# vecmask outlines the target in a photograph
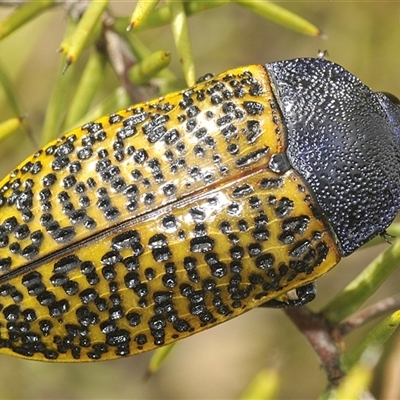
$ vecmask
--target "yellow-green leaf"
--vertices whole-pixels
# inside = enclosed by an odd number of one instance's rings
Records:
[[[129,26],[128,26],[127,30],[129,30],[136,27],[141,25],[149,16],[155,8],[159,2],[159,0],[139,0],[132,14]]]
[[[154,351],[147,370],[146,373],[146,378],[150,377],[153,374],[158,371],[158,370],[162,365],[169,355],[175,346],[176,342],[172,344],[168,345],[161,348],[157,349]]]
[[[134,34],[130,34],[128,39],[128,43],[130,46],[132,51],[138,60],[141,61],[145,59],[146,57],[150,56],[151,52],[138,37]],[[158,73],[158,77],[162,78],[162,82],[160,84],[162,93],[165,93],[164,86],[170,87],[171,85],[175,85],[177,79],[170,69],[165,68]],[[177,90],[176,86],[172,91]]]
[[[106,64],[106,58],[104,54],[96,51],[92,53],[92,54],[87,63],[74,96],[71,102],[66,119],[65,125],[66,129],[63,130],[71,129],[75,126],[77,121],[81,119],[88,111],[92,101],[104,77]]]
[[[64,39],[60,46],[60,51],[67,55],[66,56],[67,67],[76,60],[80,55],[85,47],[97,37],[96,33],[99,31],[101,17],[108,4],[108,0],[104,0],[98,1],[94,0],[91,1],[71,36]]]
[[[170,23],[171,19],[171,14],[169,6],[165,5],[157,8],[152,11],[152,13],[142,20],[139,26],[135,25],[135,30],[139,30],[151,28],[161,26]],[[190,16],[200,12],[220,6],[229,2],[230,0],[195,0],[191,1],[186,1],[183,3],[185,11],[187,16]],[[121,33],[126,32],[126,27],[131,21],[127,18],[121,17],[116,19],[114,26],[115,30]]]
[[[54,5],[55,0],[42,0],[38,1],[30,1],[17,8],[16,10],[1,21],[0,22],[0,40],[4,38],[22,26],[28,21],[32,19],[45,10]]]
[[[240,397],[240,400],[251,400],[255,399],[260,400],[266,400],[275,399],[277,395],[280,385],[281,380],[278,371],[274,369],[269,368],[265,368],[260,371],[252,380],[246,388]]]
[[[88,122],[89,121],[93,121],[103,116],[111,113],[121,109],[127,108],[131,104],[131,100],[124,88],[120,87],[112,93],[104,100],[97,105],[81,118],[75,125],[78,126]]]
[[[61,74],[65,60],[62,60],[61,68],[56,77],[56,81],[53,92],[49,100],[47,108],[45,121],[41,138],[43,143],[47,143],[61,134],[61,130],[62,122],[65,117],[65,113],[68,95],[67,96],[74,78],[74,68],[71,68],[70,74]]]
[[[149,80],[153,77],[159,72],[168,66],[170,62],[171,58],[170,53],[165,51],[158,51],[153,53],[147,57],[142,61],[138,63],[131,68],[129,72],[129,77],[132,82],[138,85],[143,85],[149,82]]]
[[[20,127],[22,122],[22,118],[12,118],[0,123],[0,142],[2,141],[14,132]]]
[[[304,34],[312,36],[321,36],[322,34],[321,30],[313,24],[301,17],[273,3],[265,1],[233,0],[238,4],[260,15],[288,28],[292,29]]]
[[[322,311],[326,318],[333,322],[338,323],[356,311],[381,285],[397,268],[400,262],[400,240],[396,240],[390,245],[386,251],[382,253],[373,261],[328,304]]]
[[[7,73],[4,69],[2,65],[0,63],[0,82],[7,99],[7,103],[16,115],[22,115],[23,113],[19,104],[19,102],[13,89],[11,81]]]
[[[190,39],[189,31],[186,14],[181,0],[169,0],[168,4],[169,4],[171,15],[171,26],[176,48],[177,48],[185,79],[188,86],[194,85],[196,80],[195,70]]]
[[[382,322],[372,329],[360,343],[342,355],[341,360],[341,364],[344,371],[349,371],[360,359],[363,354],[366,350],[368,348],[378,347],[384,344],[397,328],[400,323],[400,311],[397,311],[391,315],[383,320]]]

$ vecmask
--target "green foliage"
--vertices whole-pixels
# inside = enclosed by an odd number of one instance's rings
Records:
[[[17,1],[19,6],[6,10],[0,23],[0,46],[6,46],[9,40],[16,40],[18,52],[13,53],[0,47],[0,91],[6,111],[0,116],[1,166],[6,173],[17,161],[7,158],[15,146],[18,161],[35,149],[36,144],[21,145],[21,117],[27,113],[32,116],[35,133],[41,131],[40,136],[29,141],[44,143],[77,125],[138,101],[193,84],[197,76],[194,71],[206,68],[219,57],[230,62],[249,63],[269,62],[276,53],[272,51],[239,59],[237,55],[248,47],[267,49],[283,48],[278,57],[316,56],[317,45],[313,41],[311,54],[298,54],[305,39],[294,33],[278,45],[281,27],[271,27],[260,16],[308,35],[321,36],[321,30],[297,15],[267,1],[253,2],[235,0],[234,4],[224,0],[204,1],[168,1],[164,3],[140,1],[131,18],[132,4],[119,15],[112,10],[113,2],[93,1],[85,9],[84,2],[40,1]],[[3,366],[0,381],[3,396],[8,398],[55,397],[95,398],[101,396],[145,398],[175,398],[186,375],[189,384],[193,381],[194,393],[210,383],[194,376],[201,373],[196,363],[204,356],[210,366],[220,361],[209,349],[210,341],[199,342],[189,339],[166,360],[166,349],[156,355],[150,369],[152,373],[163,363],[163,367],[144,384],[141,379],[145,372],[149,356],[94,366],[48,366],[0,357]],[[237,398],[242,392],[242,399],[292,397],[308,391],[301,389],[307,382],[287,380],[288,363],[299,369],[294,375],[313,377],[318,365],[304,365],[303,356],[292,357],[291,337],[295,336],[295,347],[305,347],[299,332],[286,325],[282,315],[273,310],[269,321],[263,320],[266,310],[257,311],[257,320],[253,329],[244,326],[230,349],[230,354],[239,353],[245,341],[251,343],[243,360],[245,380],[227,378],[239,368],[239,363],[229,362],[215,372],[219,385],[233,387]],[[370,389],[375,378],[374,391],[378,393],[383,381],[375,355],[381,353],[382,346],[398,325],[400,315],[396,312],[367,331],[344,351],[341,347],[342,334],[337,342],[341,369],[347,374],[338,389],[332,390],[320,374],[314,394],[322,390],[322,398],[343,398]],[[400,255],[400,242],[394,239],[392,245],[348,284],[350,279],[339,265],[337,275],[325,277],[331,282],[349,278],[341,283],[345,288],[324,307],[320,307],[323,318],[338,332],[349,317],[367,301],[377,302],[375,293],[382,284],[390,288],[389,276],[396,273]],[[55,79],[46,76],[50,60],[43,56],[39,63],[45,77],[38,78],[44,84],[49,81],[44,100],[42,92],[29,93],[32,77],[25,78],[27,69],[22,57],[44,47],[45,37],[58,29],[55,22],[43,36],[38,28],[34,32],[40,46],[32,50],[34,43],[24,45],[30,23],[56,20],[62,14],[63,35],[57,39],[64,56],[53,54],[57,69],[51,61]],[[358,66],[372,65],[369,78],[377,85],[385,82],[381,90],[400,91],[399,82],[393,78],[398,67],[392,56],[393,71],[374,61],[377,53],[372,48],[372,40],[358,40],[352,49],[350,43],[343,52],[353,54],[352,69],[357,70]],[[339,39],[343,19],[348,18],[349,29],[360,30],[363,39],[373,31],[373,20],[379,21],[382,11],[373,8],[365,18],[366,29],[358,28],[354,16],[355,11],[344,11],[340,7],[340,15],[327,31],[342,50],[344,39]],[[270,30],[256,42],[252,40],[253,35],[242,29],[247,18],[253,22],[246,24],[248,30],[259,24]],[[218,330],[217,348],[229,346],[223,334],[229,334],[235,323]],[[271,348],[251,357],[252,344],[272,342]],[[211,26],[213,15],[222,29],[213,36],[204,25],[206,20]],[[377,44],[380,50],[390,53],[390,39],[389,34]],[[283,343],[287,354],[276,356],[270,354]],[[320,14],[331,15],[331,9],[329,4],[319,6]],[[35,108],[37,97],[48,104],[47,110]],[[213,383],[209,388],[216,398],[222,396]],[[394,311],[398,305],[394,300],[384,311]],[[207,15],[199,29],[195,18]],[[47,388],[49,375],[58,386]],[[319,286],[327,288],[328,295],[333,296],[330,283]],[[13,68],[2,67],[11,56]],[[170,43],[161,40],[161,36],[167,36],[170,29]],[[392,75],[390,87],[382,75]],[[391,231],[398,235],[400,229],[396,224]],[[387,19],[386,14],[379,27],[381,31]],[[30,127],[24,122],[22,126],[25,134]],[[151,31],[165,29],[159,32],[151,39]],[[344,57],[341,50],[337,50],[335,57]],[[254,329],[260,330],[260,336],[253,337]],[[349,263],[365,265],[365,260]],[[276,329],[275,337],[266,331]],[[189,367],[193,368],[190,376],[185,374]],[[22,89],[17,83],[17,79],[24,82]],[[313,20],[319,20],[320,15],[315,13]],[[274,366],[265,369],[265,362]],[[282,397],[277,392],[280,383]],[[8,138],[15,128],[17,133]],[[178,48],[174,52],[172,41]],[[363,80],[372,85],[364,75]],[[325,18],[326,24],[333,19]]]

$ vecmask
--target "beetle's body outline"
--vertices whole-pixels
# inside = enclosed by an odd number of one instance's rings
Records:
[[[85,361],[114,358],[150,350],[200,331],[312,282],[365,242],[384,231],[398,212],[399,170],[392,170],[399,153],[400,108],[385,96],[374,93],[340,66],[321,59],[300,59],[234,69],[190,88],[110,115],[72,131],[30,157],[0,183],[0,351],[28,358],[63,361]],[[335,220],[331,211],[338,207],[338,198],[333,204],[310,176],[301,156],[308,153],[303,145],[296,147],[305,131],[298,126],[318,125],[323,117],[345,124],[352,97],[372,102],[377,111],[370,121],[383,123],[384,155],[376,158],[373,168],[383,185],[377,204],[386,198],[393,203],[370,223],[370,230],[352,209],[360,197],[345,202],[344,217]],[[304,98],[316,102],[306,116],[300,113]],[[325,77],[321,85],[337,91],[311,96]],[[355,241],[345,235],[347,231],[353,236],[358,223],[362,223],[361,235]],[[324,174],[334,170],[331,159],[325,166]],[[345,134],[357,136],[355,123]],[[352,159],[366,160],[358,152]],[[342,96],[347,101],[335,108]],[[322,116],[323,104],[325,100],[326,114]],[[366,118],[363,107],[359,116]],[[358,186],[349,188],[357,193]]]

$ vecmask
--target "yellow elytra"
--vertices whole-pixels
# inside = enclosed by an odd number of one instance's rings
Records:
[[[297,95],[308,101],[307,91],[319,84],[318,74],[332,75],[332,70],[348,84],[359,84],[349,73],[335,64],[319,59],[303,59],[234,69],[200,83],[192,88],[122,110],[76,129],[48,145],[23,162],[0,183],[0,352],[31,359],[66,362],[112,359],[151,350],[206,329],[260,305],[273,301],[293,289],[305,287],[338,263],[341,256],[348,254],[387,227],[399,209],[397,202],[382,223],[373,222],[371,232],[358,222],[357,205],[352,203],[339,220],[331,213],[336,201],[328,192],[336,184],[333,164],[309,165],[309,173],[302,171],[302,157],[311,157],[302,146],[314,149],[310,137],[320,140],[318,125],[326,123],[318,112],[311,128],[309,113],[304,116],[304,131],[298,128],[297,114],[304,103],[290,100],[289,72],[277,73],[278,69],[309,68],[302,84],[296,81]],[[363,234],[355,241],[344,233],[354,231],[354,223]],[[393,142],[398,115],[390,109],[397,120],[387,137]],[[398,189],[397,177],[390,176],[394,192]],[[330,92],[329,107],[333,107],[335,94]],[[318,185],[326,180],[327,186],[318,191]],[[299,133],[306,144],[297,144]],[[348,109],[345,103],[334,110]],[[345,189],[337,188],[339,199]],[[393,162],[391,153],[384,159]]]

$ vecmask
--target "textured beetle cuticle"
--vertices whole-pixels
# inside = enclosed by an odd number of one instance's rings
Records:
[[[373,94],[354,77],[337,65],[321,59],[302,59],[235,69],[215,77],[209,76],[192,88],[122,110],[86,124],[51,143],[26,160],[0,183],[0,352],[32,359],[69,362],[113,359],[154,349],[208,328],[305,285],[327,272],[345,255],[385,230],[400,207],[397,203],[386,209],[382,207],[389,192],[391,201],[397,202],[400,182],[393,145],[393,131],[384,112],[394,113],[390,119],[400,126],[400,109],[391,107],[390,99]],[[337,95],[327,77],[332,75],[351,103],[345,104]],[[325,115],[315,111],[315,104],[322,92],[327,96]],[[365,160],[373,160],[373,184],[365,183],[361,176],[371,171]],[[355,150],[350,146],[362,133],[367,138]],[[380,108],[372,121],[366,117],[378,104]],[[365,128],[365,132],[355,129],[353,117]],[[388,177],[375,187],[375,176]],[[372,133],[374,129],[380,132],[378,144]],[[363,93],[368,93],[368,101],[363,105]],[[360,208],[368,217],[360,219]],[[382,210],[375,214],[376,201]],[[376,196],[371,203],[362,200]],[[342,214],[335,213],[342,203]]]

